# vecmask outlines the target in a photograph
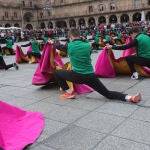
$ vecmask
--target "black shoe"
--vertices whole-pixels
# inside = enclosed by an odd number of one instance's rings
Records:
[[[16,70],[20,69],[18,68],[20,67],[16,64],[18,63],[14,63],[13,65]]]

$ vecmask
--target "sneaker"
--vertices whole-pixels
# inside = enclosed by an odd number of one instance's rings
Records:
[[[137,80],[139,75],[138,76],[138,72],[134,72],[131,77],[132,78],[130,79]]]
[[[75,99],[75,95],[73,91],[71,94],[66,92],[65,93],[60,95],[60,98],[65,99]]]
[[[13,65],[16,70],[20,69],[18,68],[20,67],[16,64],[18,63],[14,63]]]
[[[135,94],[137,95],[131,96],[130,100],[131,101],[129,102],[136,103],[140,101],[141,101],[142,98],[140,93]]]

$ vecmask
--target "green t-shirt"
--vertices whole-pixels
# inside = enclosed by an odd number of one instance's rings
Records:
[[[117,39],[121,39],[120,40],[122,39],[122,35],[119,33],[118,32]]]
[[[146,58],[150,58],[150,37],[144,34],[139,34],[136,38],[138,42],[138,45],[136,47],[138,56]]]
[[[94,71],[93,67],[91,63],[91,47],[89,43],[84,42],[80,40],[76,40],[71,42],[68,44],[68,54],[70,58],[70,62],[74,71],[81,74],[89,74],[94,73]]]
[[[36,53],[40,53],[40,51],[38,43],[33,40],[31,41],[32,51],[32,52]]]
[[[106,34],[105,39],[108,43],[110,41],[110,37],[111,36],[107,35]]]
[[[12,49],[13,41],[11,39],[7,39],[9,40],[6,40],[7,46],[8,48]]]
[[[96,35],[94,39],[94,42],[97,44],[99,44],[99,36]]]
[[[43,40],[44,44],[47,42],[48,38],[46,37],[44,37]]]

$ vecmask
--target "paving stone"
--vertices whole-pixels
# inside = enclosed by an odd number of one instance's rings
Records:
[[[112,135],[114,135],[124,138],[131,140],[135,140],[134,141],[143,143],[148,144],[150,143],[150,123],[146,122],[142,122],[142,121],[128,119],[127,121],[126,121],[117,128],[116,130],[112,132]]]
[[[100,141],[102,140],[102,138],[106,135],[100,133],[83,128],[74,126],[70,126],[70,127],[64,129],[59,132],[53,136],[47,139],[44,143],[44,145],[53,147],[57,149],[66,150],[89,150]]]
[[[143,144],[135,142],[130,140],[124,139],[117,137],[111,136],[109,136],[105,139],[95,148],[92,150],[150,150],[150,146],[148,145]]]
[[[66,123],[71,123],[78,119],[87,113],[87,111],[79,109],[69,107],[65,106],[62,106],[49,113],[45,114],[46,117],[50,119],[57,120],[55,121],[60,121]]]
[[[101,106],[97,109],[95,111],[101,112],[109,114],[113,114],[115,115],[127,117],[133,113],[137,108],[139,106],[134,105],[126,104],[126,102],[118,102],[118,103],[114,101],[109,102],[106,103],[102,106]]]
[[[75,121],[75,125],[85,128],[93,130],[104,133],[108,133],[110,132],[120,124],[120,123],[126,118],[117,116],[105,114],[97,112],[92,112],[88,114],[76,122]]]
[[[150,109],[148,108],[140,107],[142,108],[139,108],[136,112],[135,110],[134,114],[131,115],[133,116],[129,117],[137,120],[138,120],[150,122]]]
[[[35,103],[31,105],[24,107],[26,110],[34,111],[41,112],[44,114],[47,113],[49,113],[55,110],[59,109],[59,105],[58,107],[57,105],[44,102],[39,102]]]

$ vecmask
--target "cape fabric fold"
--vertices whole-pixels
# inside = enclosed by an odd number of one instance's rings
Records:
[[[125,57],[121,57],[117,59],[116,59],[112,50],[110,48],[109,50],[103,49],[103,50],[100,54],[97,60],[95,67],[95,72],[98,76],[103,77],[113,77],[113,76],[113,74],[115,78],[115,74],[127,74],[129,75],[131,73],[130,70],[130,69],[126,61]],[[138,66],[139,65],[135,65],[136,71],[142,76],[150,77],[150,68]],[[110,76],[111,74],[112,76]],[[115,70],[115,73],[114,72]]]
[[[0,100],[0,148],[1,148],[5,150],[21,150],[26,147],[26,146],[35,142],[35,141],[40,135],[44,127],[44,120],[43,115],[39,112],[31,112],[23,110],[19,108],[6,103]]]
[[[122,57],[128,56],[129,55],[136,54],[136,50],[135,47],[130,48],[125,50],[123,50]],[[127,37],[125,44],[127,44],[131,42],[131,38],[129,37]]]
[[[56,50],[51,44],[47,43],[46,44],[44,47],[42,55],[41,60],[37,67],[32,80],[32,84],[35,85],[45,85],[53,79],[53,72],[57,69],[63,69],[70,70],[71,68],[71,67],[70,63],[68,63],[64,64],[61,58],[57,52],[56,51]],[[72,82],[68,82],[69,87],[73,90],[78,94],[88,93],[89,92],[93,91],[93,89],[83,84],[73,84]]]
[[[28,63],[29,62],[29,58],[28,58],[27,54],[24,54],[20,46],[16,46],[16,56],[15,54],[16,58],[15,58],[17,63]]]

